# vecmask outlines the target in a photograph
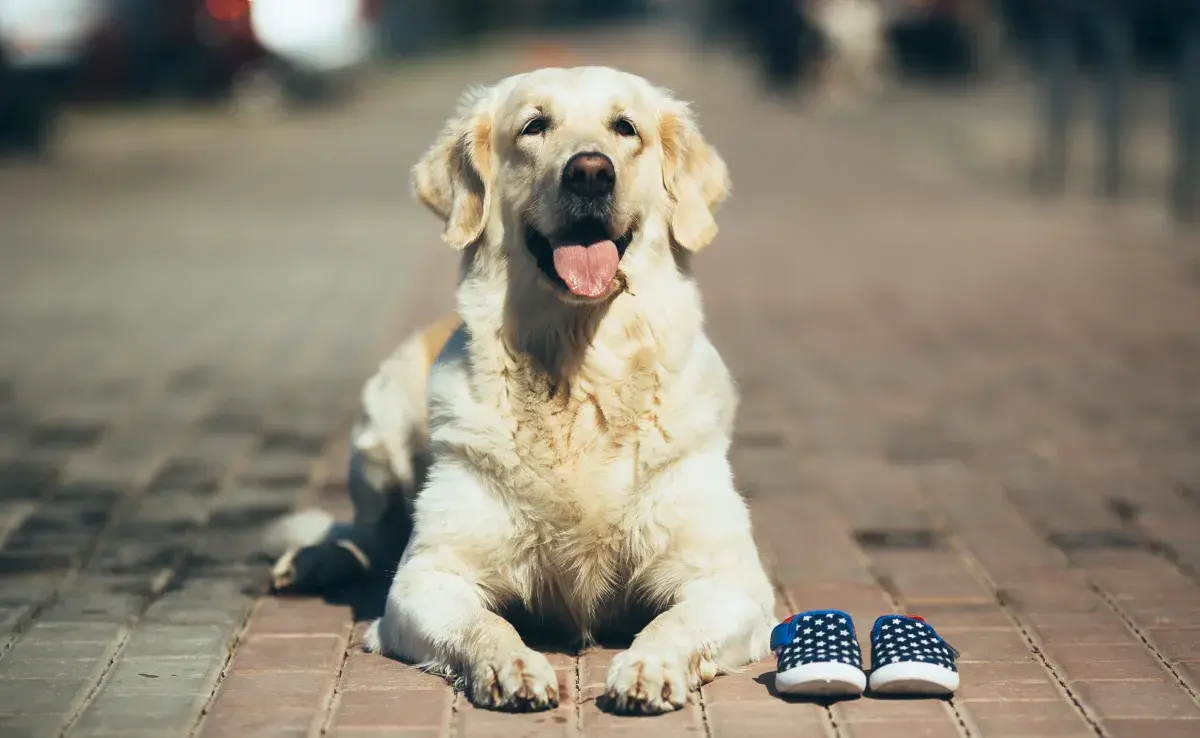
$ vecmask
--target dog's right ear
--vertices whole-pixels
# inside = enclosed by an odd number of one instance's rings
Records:
[[[447,122],[438,140],[413,169],[413,186],[418,199],[446,221],[442,239],[456,249],[463,249],[478,240],[483,234],[489,215],[493,187],[491,87],[469,90],[461,100],[458,114]]]

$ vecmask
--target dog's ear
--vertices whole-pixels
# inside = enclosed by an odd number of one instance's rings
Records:
[[[458,114],[448,121],[436,143],[415,166],[413,172],[413,187],[418,199],[445,221],[443,240],[456,249],[462,249],[480,239],[488,220],[493,186],[491,88],[468,90],[461,100]]]
[[[727,165],[715,150],[702,138],[694,117],[686,103],[674,100],[664,95],[665,102],[660,114],[659,126],[663,157],[663,183],[674,204],[670,225],[673,240],[693,252],[711,243],[717,232],[714,210],[729,194],[730,183]]]

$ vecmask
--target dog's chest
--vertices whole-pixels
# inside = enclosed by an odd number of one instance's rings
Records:
[[[571,496],[559,505],[544,505],[537,516],[524,517],[517,524],[526,534],[527,577],[518,586],[528,607],[546,613],[555,613],[575,628],[587,641],[598,627],[620,621],[633,598],[627,596],[637,585],[635,579],[645,560],[651,555],[642,527],[649,522],[632,512],[631,496],[599,493],[594,497]]]
[[[518,398],[513,404],[513,451],[522,464],[552,478],[545,480],[560,488],[572,488],[590,496],[629,490],[652,468],[662,463],[670,451],[671,433],[664,424],[669,402],[664,392],[664,381],[652,368],[635,368],[623,377],[598,381],[578,380],[551,393],[540,388],[514,395]],[[538,387],[536,378],[525,386]]]

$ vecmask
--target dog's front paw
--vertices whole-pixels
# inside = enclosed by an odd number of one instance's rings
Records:
[[[558,706],[557,674],[545,655],[524,647],[499,658],[485,660],[473,668],[468,678],[469,696],[473,704],[479,707],[522,712],[550,709]]]
[[[684,663],[671,657],[652,652],[631,649],[617,655],[613,660],[607,674],[602,706],[614,712],[633,714],[659,714],[681,709],[688,701],[690,692],[699,687],[698,679],[689,678],[689,672]]]

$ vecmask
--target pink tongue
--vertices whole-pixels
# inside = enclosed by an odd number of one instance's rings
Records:
[[[553,250],[553,257],[556,272],[565,283],[572,293],[583,297],[595,298],[603,296],[609,288],[618,268],[619,257],[615,243],[610,239],[589,245],[569,244],[556,245]]]

